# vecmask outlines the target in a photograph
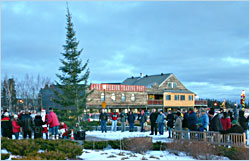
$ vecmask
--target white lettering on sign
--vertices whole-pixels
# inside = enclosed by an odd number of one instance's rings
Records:
[[[106,86],[105,90],[110,91],[120,91],[135,92],[145,92],[145,86],[128,85],[123,85],[109,84],[91,84],[90,86],[90,90],[94,89],[97,90],[104,90],[104,85]]]

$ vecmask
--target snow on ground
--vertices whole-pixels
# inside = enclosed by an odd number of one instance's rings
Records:
[[[161,141],[162,142],[170,142],[173,140],[169,138],[168,139],[168,134],[164,133],[164,135],[150,135],[151,132],[127,132],[129,131],[121,132],[122,131],[112,132],[108,131],[107,133],[103,133],[100,131],[87,131],[86,134],[86,136],[91,136],[104,139],[105,140],[119,140],[124,138],[133,137],[147,137],[145,136],[151,137],[153,138],[153,142]]]
[[[1,154],[5,154],[10,153],[10,155],[8,159],[5,160],[12,160],[12,158],[20,157],[17,155],[13,155],[5,149],[1,149]]]
[[[124,160],[122,159],[131,160],[142,160],[143,157],[149,160],[196,160],[192,157],[187,156],[183,153],[179,153],[179,156],[176,155],[168,152],[166,151],[149,151],[143,155],[138,153],[133,153],[129,151],[121,150],[117,149],[113,149],[99,150],[101,151],[95,150],[90,150],[84,149],[83,152],[84,153],[80,156],[78,156],[82,159],[87,160]]]

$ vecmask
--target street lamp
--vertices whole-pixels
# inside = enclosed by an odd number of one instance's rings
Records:
[[[217,103],[216,101],[214,104],[214,105],[216,108],[218,104]]]

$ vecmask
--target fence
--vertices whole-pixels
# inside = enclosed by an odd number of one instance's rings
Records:
[[[219,132],[205,131],[207,132],[189,131],[181,131],[173,130],[173,138],[174,140],[178,140],[183,139],[193,141],[203,141],[208,142],[212,144],[221,145],[240,146],[247,146],[246,141],[246,135],[245,133],[241,134],[232,133],[230,134],[220,134]]]

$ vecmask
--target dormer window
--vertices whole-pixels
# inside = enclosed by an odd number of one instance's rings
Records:
[[[168,82],[168,88],[177,88],[177,83],[175,82]]]

